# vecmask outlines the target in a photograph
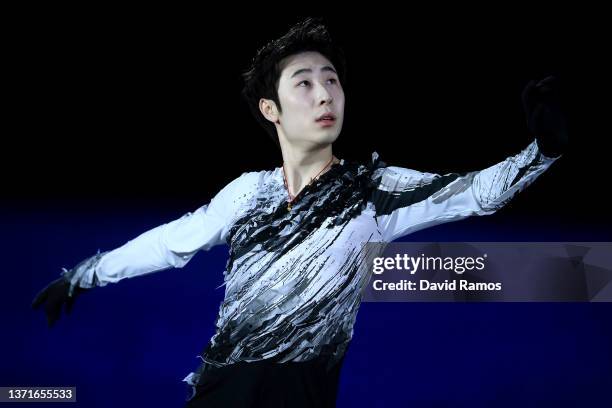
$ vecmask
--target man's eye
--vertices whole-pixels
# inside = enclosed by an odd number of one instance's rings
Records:
[[[309,82],[310,81],[305,80],[300,82],[299,81],[298,86],[302,86],[302,84],[307,84],[308,86]]]
[[[331,79],[327,80],[334,84],[336,84],[338,82],[337,79],[333,78],[329,78]]]

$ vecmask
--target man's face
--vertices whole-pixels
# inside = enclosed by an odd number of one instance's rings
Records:
[[[284,138],[290,144],[307,148],[317,147],[333,143],[340,133],[343,122],[345,97],[344,93],[335,69],[329,60],[318,52],[308,52],[292,55],[281,62],[283,68],[280,76],[278,88],[278,95],[282,111],[278,116],[277,130],[280,138]],[[325,114],[333,115],[333,120],[320,119]]]

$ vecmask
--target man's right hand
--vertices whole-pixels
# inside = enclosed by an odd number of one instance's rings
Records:
[[[81,293],[87,291],[87,289],[77,287],[75,288],[72,296],[69,296],[70,283],[66,278],[62,277],[51,283],[38,293],[32,303],[32,308],[36,310],[43,304],[47,318],[48,327],[52,327],[59,318],[61,314],[62,307],[65,305],[65,310],[67,315],[71,313],[76,297]]]

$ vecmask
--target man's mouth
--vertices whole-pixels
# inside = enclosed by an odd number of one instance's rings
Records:
[[[315,121],[323,125],[331,125],[335,123],[336,119],[335,115],[331,113],[327,113],[322,115]]]

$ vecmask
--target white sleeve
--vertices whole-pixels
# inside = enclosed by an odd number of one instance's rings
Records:
[[[207,250],[216,245],[226,243],[228,233],[239,205],[248,195],[244,190],[252,187],[252,177],[244,177],[251,173],[245,173],[227,185],[207,204],[202,206],[192,213],[188,213],[180,218],[147,231],[116,249],[98,254],[86,259],[70,270],[64,269],[63,276],[71,282],[70,296],[76,286],[87,288],[115,283],[123,279],[140,276],[174,267],[181,268],[200,250]]]
[[[381,168],[376,176],[377,186],[372,196],[372,201],[375,205],[377,220],[383,232],[383,239],[388,242],[416,231],[435,225],[458,220],[474,215],[489,215],[503,207],[516,194],[530,184],[556,160],[560,157],[550,158],[541,154],[535,140],[520,153],[484,170],[462,174],[452,173],[443,175],[419,172],[414,170],[396,167]]]

